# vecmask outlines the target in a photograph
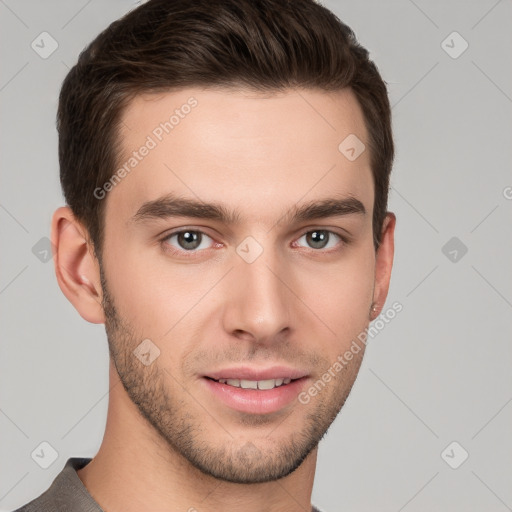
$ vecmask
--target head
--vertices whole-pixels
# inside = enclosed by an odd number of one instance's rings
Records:
[[[386,210],[393,151],[390,111],[386,87],[367,51],[358,44],[352,31],[325,8],[311,0],[197,0],[151,0],[110,25],[84,51],[64,81],[59,101],[58,120],[61,181],[68,207],[57,210],[53,223],[57,276],[62,290],[86,320],[106,324],[111,360],[130,399],[170,451],[185,459],[204,473],[232,482],[264,482],[285,476],[297,468],[318,443],[342,407],[357,376],[364,348],[336,372],[331,368],[385,303],[392,265],[394,216]],[[274,406],[251,411],[221,398],[227,384],[215,382],[236,372],[268,371],[293,373],[286,401],[277,392]],[[297,396],[330,371],[331,380],[304,404]]]

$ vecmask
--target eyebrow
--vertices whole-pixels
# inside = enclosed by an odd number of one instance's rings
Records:
[[[229,225],[241,222],[242,216],[238,210],[230,210],[218,203],[207,203],[197,200],[179,197],[169,194],[163,197],[143,203],[136,213],[130,220],[130,222],[138,223],[152,220],[165,219],[173,217],[185,217],[214,220]],[[300,206],[294,205],[278,220],[279,225],[287,221],[291,223],[330,217],[337,217],[355,214],[366,216],[366,210],[362,202],[354,197],[350,196],[339,198],[334,197],[309,202]]]

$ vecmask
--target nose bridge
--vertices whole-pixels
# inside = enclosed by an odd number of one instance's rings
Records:
[[[237,255],[238,260],[232,273],[233,288],[226,314],[226,329],[232,332],[245,332],[260,341],[274,337],[284,329],[290,326],[290,294],[281,280],[280,275],[284,267],[276,250],[267,246],[257,258],[252,261],[241,256]]]

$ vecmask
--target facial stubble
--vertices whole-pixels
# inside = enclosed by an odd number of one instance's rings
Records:
[[[102,265],[100,270],[106,330],[110,356],[126,392],[148,425],[169,450],[170,459],[179,456],[206,475],[224,481],[241,484],[270,482],[287,476],[297,469],[325,435],[347,399],[356,377],[363,356],[355,357],[331,386],[338,386],[331,394],[326,390],[307,406],[296,401],[292,412],[299,408],[306,408],[301,429],[287,424],[288,415],[274,420],[275,425],[269,424],[268,417],[241,414],[236,425],[212,414],[168,369],[160,367],[158,358],[147,367],[132,353],[145,337],[138,335],[127,320],[120,315],[109,290]],[[270,427],[267,436],[247,440],[247,434],[239,435],[246,427],[253,429],[259,425]],[[208,431],[208,425],[218,428],[225,441],[221,446],[212,439],[212,433]]]

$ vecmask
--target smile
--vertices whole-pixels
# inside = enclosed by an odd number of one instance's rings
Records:
[[[288,384],[293,380],[290,378],[280,378],[276,379],[257,380],[235,379],[218,379],[217,382],[238,388],[249,389],[269,390],[284,385]]]

